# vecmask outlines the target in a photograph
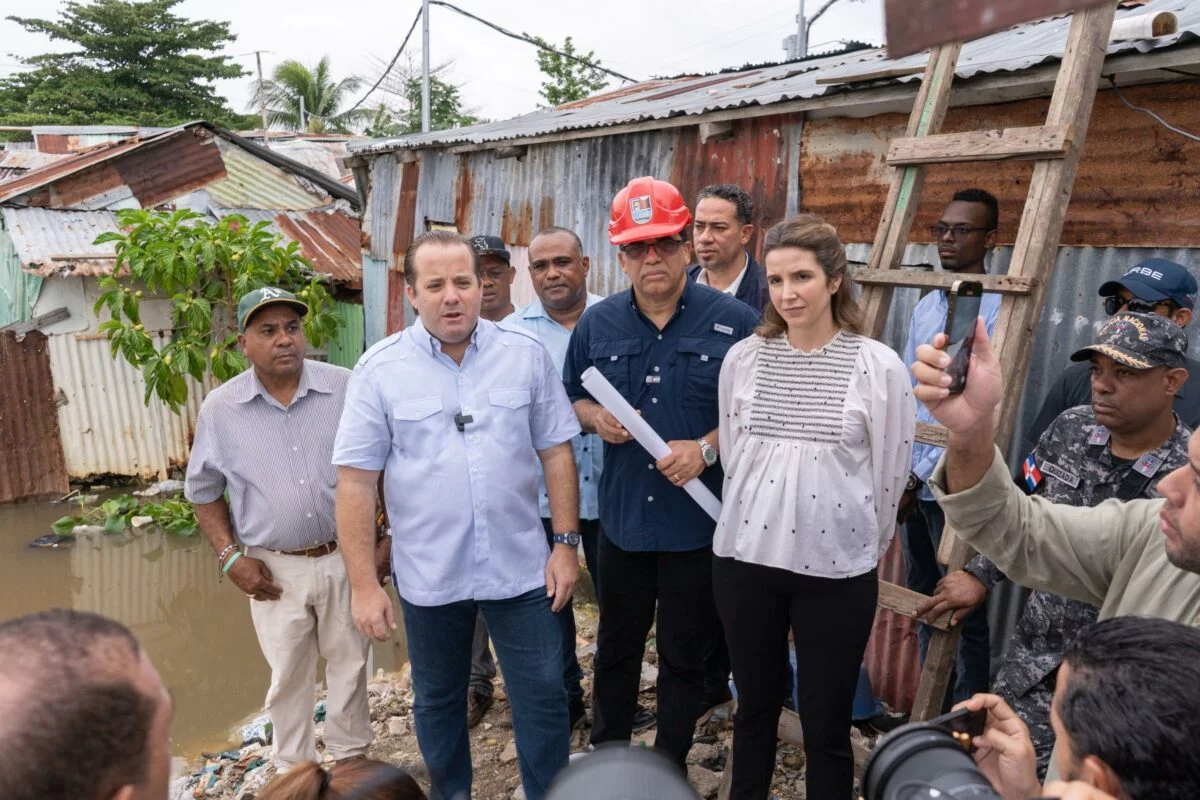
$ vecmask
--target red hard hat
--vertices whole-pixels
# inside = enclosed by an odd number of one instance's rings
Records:
[[[615,196],[612,204],[609,228],[610,243],[618,245],[670,236],[680,232],[691,222],[691,215],[680,193],[672,184],[649,177],[641,177],[633,180]]]

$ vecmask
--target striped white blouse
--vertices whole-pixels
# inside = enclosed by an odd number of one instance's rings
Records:
[[[858,575],[875,568],[894,535],[897,506],[909,472],[916,411],[910,380],[901,359],[887,346],[859,335],[839,332],[825,347],[809,353],[794,349],[785,336],[767,339],[754,335],[736,344],[725,357],[720,376],[720,453],[725,472],[722,512],[714,535],[715,555],[818,577],[840,578]]]

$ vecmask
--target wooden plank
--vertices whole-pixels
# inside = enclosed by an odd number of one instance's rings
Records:
[[[959,563],[963,565],[975,556],[975,551],[968,545],[960,540],[951,527],[944,526],[943,533],[936,556],[937,563],[948,569],[951,562]]]
[[[847,73],[816,78],[815,83],[819,85],[837,85],[910,76],[923,73],[926,68],[922,66],[908,66],[904,67],[895,67],[883,68],[866,72],[856,73]]]
[[[880,580],[879,587],[878,606],[915,620],[917,609],[924,601],[928,600],[928,596],[890,582]],[[939,630],[946,631],[950,629],[949,616],[948,612],[933,622],[928,624]]]
[[[936,288],[947,290],[951,288],[956,281],[963,280],[982,282],[985,292],[1019,295],[1029,294],[1039,281],[1034,277],[1014,277],[1007,275],[966,275],[940,270],[914,269],[885,269],[877,270],[864,268],[853,271],[852,278],[860,284],[873,286]]]
[[[16,336],[18,343],[27,334],[33,331],[70,318],[70,311],[65,307],[60,307],[27,321],[14,323],[0,328],[0,333],[11,333]]]
[[[918,442],[944,448],[948,445],[948,430],[942,426],[918,422],[914,438]]]
[[[892,177],[887,200],[870,257],[869,269],[898,269],[919,203],[925,177],[925,166],[892,167]],[[939,132],[948,106],[961,44],[956,43],[937,48],[931,55],[906,131],[906,137],[933,135]],[[863,304],[866,335],[880,340],[886,322],[893,291],[891,286],[876,286],[866,291]]]
[[[932,136],[894,139],[891,143],[886,156],[887,163],[893,166],[919,164],[964,163],[1003,160],[1023,160],[1065,157],[1072,135],[1072,127],[1065,125],[1053,126],[1037,126],[943,134]]]
[[[940,715],[950,679],[956,660],[958,643],[961,632],[961,626],[956,626],[947,631],[934,631],[929,644],[910,718],[912,722],[926,721]]]
[[[1116,7],[1112,0],[973,0],[967,3],[960,0],[885,0],[886,49],[890,58],[899,58],[951,41],[967,41],[1005,30],[1017,24],[1107,3]]]

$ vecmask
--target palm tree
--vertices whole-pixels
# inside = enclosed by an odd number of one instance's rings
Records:
[[[370,120],[371,110],[364,108],[339,113],[340,107],[352,100],[354,95],[363,87],[364,79],[359,76],[352,75],[335,82],[331,73],[330,59],[326,54],[314,67],[310,68],[295,60],[284,61],[275,68],[271,79],[257,83],[251,98],[252,110],[257,109],[261,99],[266,101],[269,125],[290,130],[305,130],[312,133],[332,132],[351,133],[353,127]],[[304,124],[301,123],[301,98],[303,96]]]

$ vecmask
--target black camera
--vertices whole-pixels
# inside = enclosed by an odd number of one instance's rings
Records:
[[[926,722],[911,723],[898,728],[880,741],[867,761],[862,780],[862,800],[929,800],[933,798],[971,798],[979,800],[1001,800],[1001,796],[980,772],[971,756],[973,739],[982,734],[986,718],[986,710],[975,712],[963,709]]]

